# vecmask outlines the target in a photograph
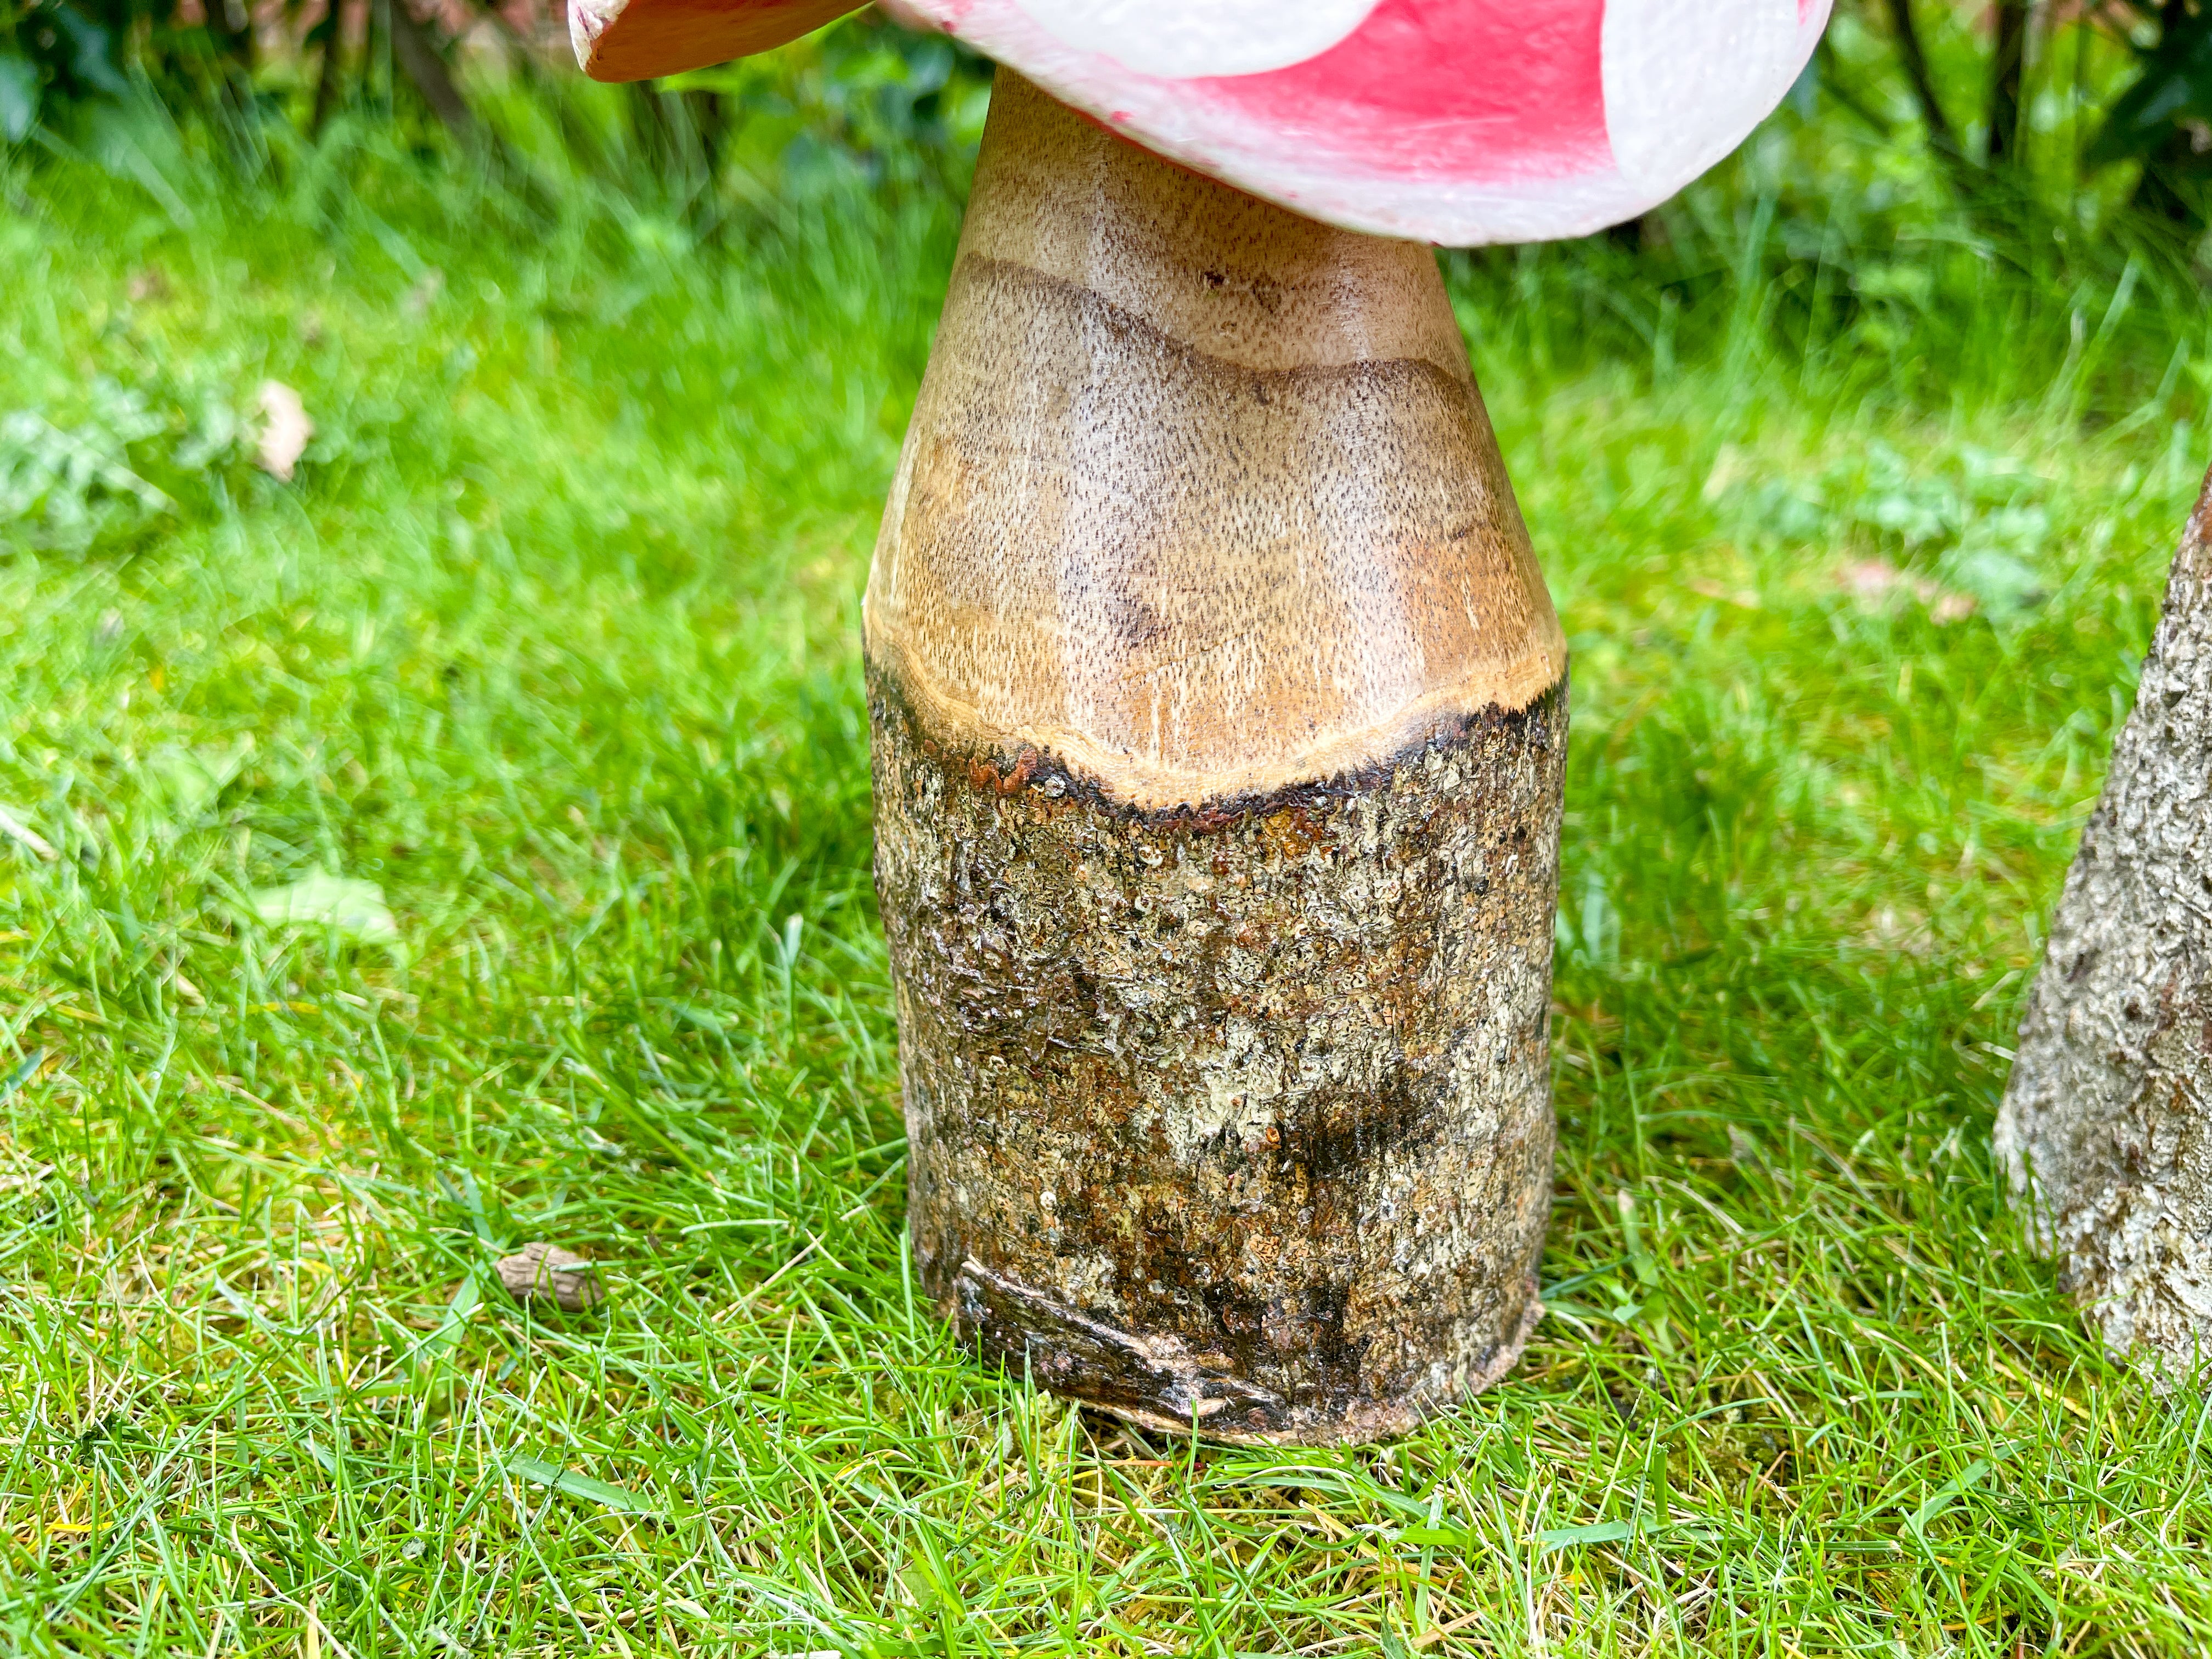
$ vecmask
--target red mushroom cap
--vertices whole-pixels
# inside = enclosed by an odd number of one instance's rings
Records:
[[[1139,143],[1253,193],[1347,228],[1456,246],[1583,234],[1652,207],[1729,153],[1779,100],[1802,70],[1826,22],[1831,0],[884,0],[902,21],[954,35]],[[668,73],[777,45],[849,9],[843,0],[572,0],[572,29],[587,71],[605,80]]]

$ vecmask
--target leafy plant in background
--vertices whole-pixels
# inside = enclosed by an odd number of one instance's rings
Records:
[[[988,104],[990,66],[969,49],[942,36],[914,34],[869,17],[819,37],[799,52],[754,58],[673,78],[664,85],[685,93],[708,92],[731,117],[775,129],[785,147],[775,172],[801,185],[823,169],[856,169],[872,184],[896,177],[906,157],[943,157],[974,149]]]
[[[46,0],[21,9],[0,4],[0,135],[11,143],[24,140],[49,106],[74,106],[98,99],[121,99],[131,92],[120,58],[119,34],[62,0]]]
[[[2016,458],[1963,446],[1948,474],[1917,469],[1893,447],[1877,440],[1809,480],[1773,480],[1713,491],[1714,498],[1735,507],[1746,533],[1774,545],[1801,545],[1815,538],[1851,542],[1874,555],[1845,571],[1845,587],[1863,599],[1917,598],[1940,624],[1978,613],[2002,629],[2022,622],[2058,582],[2048,550],[2051,517],[2042,499],[2048,483]]]
[[[227,131],[258,114],[258,27],[244,0],[219,0],[188,6],[184,0],[0,0],[0,136],[21,143],[41,123],[60,134],[72,131],[87,113],[149,95],[179,113],[194,112],[217,118]],[[288,40],[309,0],[286,0],[270,21]]]
[[[376,69],[387,63],[413,91],[413,104],[465,136],[468,113],[448,67],[453,42],[402,1],[373,0],[367,10],[368,37],[359,52],[349,51],[340,27],[341,5],[328,0],[281,0],[274,5],[221,0],[0,0],[0,135],[21,143],[42,122],[55,136],[69,137],[88,112],[137,96],[155,99],[175,116],[200,118],[251,149],[252,128],[270,119],[295,122],[313,134],[349,99],[377,103]],[[396,112],[387,77],[381,101],[387,118]],[[311,84],[301,73],[312,58],[316,70]]]
[[[597,117],[569,107],[579,91],[556,3],[541,10],[473,0],[453,9],[411,0],[371,0],[360,18],[367,38],[351,44],[334,0],[287,0],[250,7],[237,0],[0,0],[0,137],[21,143],[40,126],[66,138],[90,111],[147,95],[179,117],[213,123],[251,150],[253,128],[275,121],[315,137],[347,106],[386,120],[432,120],[461,147],[501,150],[504,137],[483,108],[489,82],[513,81],[551,108],[568,143],[604,162],[610,137]],[[988,95],[988,64],[954,42],[897,30],[867,12],[770,58],[605,93],[623,108],[617,150],[698,188],[736,151],[771,149],[779,179],[803,188],[825,176],[854,173],[873,184],[917,175],[941,184],[943,165],[973,150]]]
[[[870,11],[778,52],[616,89],[625,106],[631,152],[711,218],[717,191],[742,204],[769,210],[811,203],[854,187],[872,191],[963,189],[988,104],[990,64],[958,42],[894,27]]]
[[[212,387],[183,387],[156,374],[143,386],[95,375],[66,409],[19,409],[0,414],[0,549],[14,546],[73,552],[125,546],[185,519],[207,516],[255,485],[252,471],[258,422],[253,413]]]
[[[34,410],[17,410],[0,417],[0,533],[50,545],[85,547],[117,529],[134,528],[175,510],[173,500],[133,466],[132,447],[161,433],[167,423],[152,416],[143,398],[105,381],[94,383],[95,412],[82,424],[64,428]]]
[[[2167,221],[2197,228],[2207,222],[2208,185],[2212,185],[2212,8],[2189,6],[2182,0],[2125,8],[2133,25],[2129,37],[2142,59],[2141,75],[2113,101],[2084,159],[2093,167],[2133,161],[2142,168],[2135,198],[2137,207]]]
[[[1885,32],[1928,144],[1964,196],[1982,205],[2019,205],[2018,181],[2037,149],[2033,94],[2071,78],[2075,96],[2087,93],[2097,107],[2088,142],[2072,143],[2060,171],[2077,182],[2121,163],[2138,168],[2130,205],[2150,221],[2194,232],[2206,228],[2212,171],[2212,9],[2198,0],[2104,0],[2055,7],[2032,0],[1996,0],[1987,9],[1978,119],[1961,122],[1955,89],[1973,83],[1956,52],[1943,52],[1929,24],[1957,22],[1957,9],[1937,9],[1921,0],[1863,0],[1854,15]],[[1846,106],[1888,135],[1892,126],[1851,88],[1838,88]],[[2093,73],[2091,59],[2100,55],[2123,59],[2118,73]],[[1834,54],[1824,51],[1823,68],[1834,72]]]

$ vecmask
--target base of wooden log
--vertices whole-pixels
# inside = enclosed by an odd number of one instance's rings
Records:
[[[1156,1432],[1190,1433],[1233,1444],[1357,1445],[1395,1438],[1416,1430],[1437,1409],[1488,1388],[1511,1371],[1543,1311],[1534,1278],[1528,1279],[1521,1317],[1506,1338],[1446,1389],[1395,1400],[1346,1400],[1333,1407],[1289,1404],[1282,1395],[1222,1369],[1218,1354],[1193,1352],[1187,1340],[1170,1334],[1143,1335],[1101,1322],[969,1261],[954,1276],[949,1315],[957,1328],[984,1357],[999,1358],[1047,1389]]]
[[[1510,1369],[1532,1326],[1553,1150],[1547,1030],[1564,757],[1566,651],[1430,249],[1321,226],[1161,161],[1001,72],[938,336],[886,507],[865,606],[877,806],[877,877],[897,1005],[909,1152],[909,1224],[923,1284],[966,1340],[1044,1386],[1146,1425],[1235,1440],[1329,1444],[1389,1437]]]
[[[1341,1444],[1394,1436],[1510,1370],[1540,1312],[1534,1285],[1551,1184],[1548,985],[1565,738],[1564,684],[1523,711],[1454,716],[1392,757],[1354,774],[1247,798],[1152,813],[1119,805],[1048,753],[976,751],[925,728],[890,675],[872,672],[879,890],[895,971],[909,1139],[910,1223],[922,1284],[966,1339],[1048,1388],[1143,1424],[1236,1441]]]

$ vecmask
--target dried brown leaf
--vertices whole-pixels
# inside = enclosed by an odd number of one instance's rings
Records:
[[[605,1292],[598,1279],[596,1267],[580,1255],[539,1240],[525,1245],[518,1253],[498,1260],[495,1269],[503,1285],[520,1301],[533,1297],[551,1297],[563,1309],[573,1311],[589,1308],[604,1298]]]
[[[315,429],[298,392],[272,379],[261,384],[257,402],[263,421],[255,453],[258,465],[282,481],[292,481],[297,464]]]

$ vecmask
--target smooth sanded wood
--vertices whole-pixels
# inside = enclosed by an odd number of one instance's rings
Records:
[[[1067,757],[1129,804],[1156,809],[1279,787],[1397,750],[1464,708],[1523,708],[1560,679],[1565,650],[1429,249],[1323,227],[1187,172],[1106,133],[1002,70],[939,334],[890,500],[867,597],[867,648],[929,718],[994,742],[1026,743]]]
[[[1429,250],[1325,228],[1182,171],[1102,132],[1001,70],[961,251],[878,548],[866,609],[881,900],[894,976],[909,1141],[909,1218],[921,1284],[966,1338],[1048,1387],[1150,1425],[1264,1442],[1337,1443],[1395,1434],[1510,1368],[1533,1322],[1553,1150],[1547,1022],[1565,727],[1565,652]]]

